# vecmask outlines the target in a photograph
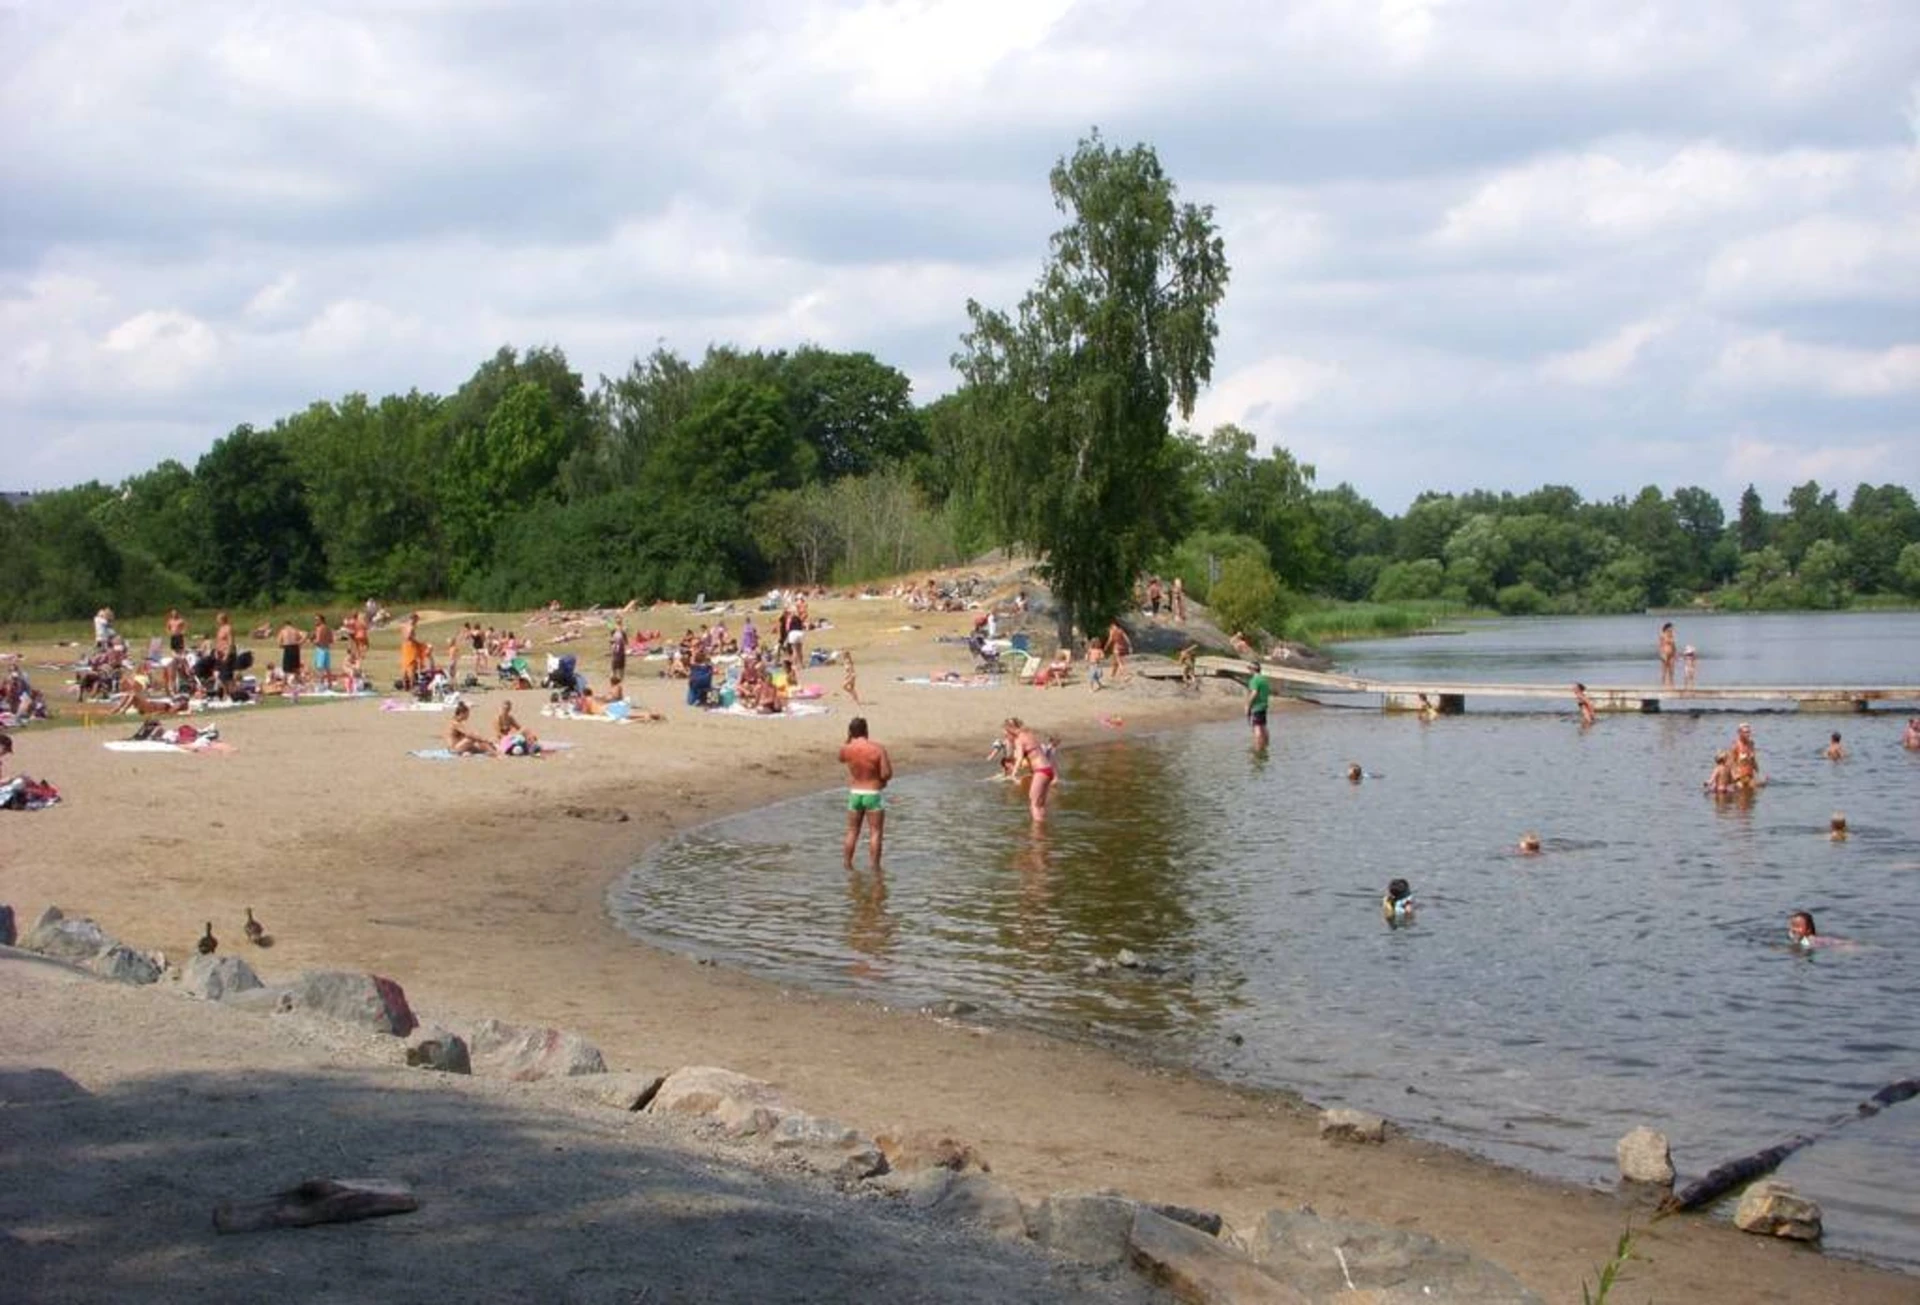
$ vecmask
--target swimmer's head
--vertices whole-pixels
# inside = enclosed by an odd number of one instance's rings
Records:
[[[1356,762],[1349,765],[1346,772],[1346,776],[1351,783],[1361,783],[1364,777],[1364,772],[1360,764]]]
[[[1848,822],[1844,813],[1834,812],[1830,819],[1830,838],[1837,840],[1845,839],[1848,834]]]
[[[1410,885],[1406,879],[1397,877],[1389,881],[1386,889],[1385,896],[1388,902],[1397,902],[1409,898],[1411,894]]]
[[[1541,850],[1541,840],[1537,833],[1529,831],[1521,836],[1518,843],[1518,850],[1524,854],[1538,854]]]
[[[1830,740],[1831,744],[1837,745],[1842,742],[1842,736],[1840,732],[1835,731],[1830,734]]]
[[[855,717],[849,722],[848,731],[848,740],[859,739],[864,739],[868,737],[868,724],[864,717]]]
[[[1817,929],[1812,915],[1804,910],[1792,914],[1789,919],[1788,930],[1790,938],[1797,942],[1817,936]]]
[[[1729,759],[1729,754],[1725,751],[1716,752],[1714,759],[1716,763],[1726,763]]]

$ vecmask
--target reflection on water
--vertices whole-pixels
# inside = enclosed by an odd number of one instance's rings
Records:
[[[1639,1122],[1670,1132],[1685,1175],[1840,1118],[1883,1083],[1920,1074],[1920,1039],[1909,1010],[1920,983],[1920,757],[1898,747],[1901,718],[1771,715],[1755,719],[1768,788],[1750,801],[1715,803],[1699,787],[1736,720],[1726,715],[1612,716],[1583,731],[1567,716],[1501,713],[1432,722],[1351,710],[1283,714],[1266,758],[1253,757],[1241,724],[1069,751],[1047,830],[1033,831],[1018,788],[971,773],[907,774],[891,796],[886,870],[845,872],[838,862],[844,803],[822,794],[716,823],[660,848],[613,890],[614,911],[634,933],[783,980],[908,1005],[953,998],[1045,1032],[1102,1038],[1137,1055],[1377,1110],[1427,1134],[1560,1177],[1611,1180],[1614,1139]],[[1829,1209],[1828,1245],[1920,1267],[1920,1101],[1856,1123],[1790,1161],[1786,1174]],[[1787,913],[1803,908],[1860,949],[1798,956],[1782,947]],[[1409,878],[1421,912],[1413,928],[1387,930],[1378,897],[1393,876]],[[1824,837],[1833,810],[1847,812],[1854,837],[1839,845]],[[1836,765],[1820,752],[1837,725],[1853,754]],[[1523,829],[1542,834],[1543,855],[1517,854]],[[1442,641],[1471,661],[1476,636]],[[1348,783],[1352,761],[1377,777]]]

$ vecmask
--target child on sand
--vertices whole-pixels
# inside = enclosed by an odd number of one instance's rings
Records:
[[[856,667],[852,651],[842,650],[841,657],[844,666],[843,681],[843,691],[855,705],[865,705],[858,696],[856,682]]]

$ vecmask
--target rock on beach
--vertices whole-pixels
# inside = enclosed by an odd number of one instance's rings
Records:
[[[1620,1138],[1615,1149],[1621,1178],[1627,1182],[1669,1187],[1674,1183],[1675,1173],[1668,1139],[1665,1134],[1644,1126],[1635,1128]]]
[[[179,981],[184,992],[191,996],[210,1001],[222,1001],[243,992],[259,989],[264,986],[258,975],[246,961],[238,957],[199,954],[195,953],[180,972]]]
[[[1769,1178],[1754,1183],[1743,1192],[1733,1222],[1743,1230],[1755,1234],[1809,1242],[1819,1240],[1822,1235],[1822,1211],[1816,1202],[1798,1195],[1785,1181]]]
[[[603,1074],[608,1067],[599,1048],[579,1035],[555,1028],[518,1026],[483,1018],[469,1030],[467,1040],[475,1070],[481,1073],[521,1081]]]
[[[310,971],[286,989],[291,1008],[330,1018],[347,1024],[401,1037],[408,1035],[418,1023],[399,984],[382,976],[344,971]]]

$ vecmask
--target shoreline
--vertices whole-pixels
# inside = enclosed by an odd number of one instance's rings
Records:
[[[280,944],[254,959],[269,977],[343,964],[393,976],[418,1008],[442,1019],[477,1014],[578,1029],[602,1047],[614,1068],[717,1063],[773,1082],[802,1107],[872,1128],[931,1128],[976,1146],[1023,1195],[1100,1187],[1217,1210],[1243,1228],[1267,1208],[1311,1203],[1321,1212],[1417,1229],[1494,1259],[1549,1300],[1576,1299],[1631,1217],[1640,1232],[1629,1284],[1660,1299],[1910,1301],[1914,1277],[1757,1238],[1697,1217],[1652,1224],[1614,1194],[1556,1182],[1406,1135],[1365,1151],[1325,1144],[1298,1098],[1131,1060],[1119,1052],[1014,1030],[968,1028],[878,1003],[801,992],[652,946],[620,930],[605,907],[608,889],[653,846],[703,822],[826,788],[850,706],[830,695],[829,717],[767,722],[701,716],[672,705],[666,725],[588,726],[542,720],[543,734],[579,745],[544,762],[420,763],[405,749],[428,744],[439,720],[347,702],[313,710],[230,713],[220,724],[239,752],[227,757],[124,757],[103,752],[89,730],[24,736],[19,768],[51,778],[69,797],[61,807],[0,822],[6,900],[28,921],[48,902],[99,918],[121,936],[183,957],[206,914],[237,947],[240,908],[255,906]],[[903,770],[966,763],[1011,710],[1042,728],[1085,731],[1095,708],[1126,713],[1128,731],[1167,730],[1238,715],[1239,691],[1219,685],[1196,698],[1139,691],[922,690],[891,681],[957,650],[923,647],[943,618],[927,617],[908,648],[882,631],[844,630],[878,701],[864,710]],[[658,707],[674,683],[640,678],[636,695]]]

